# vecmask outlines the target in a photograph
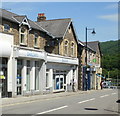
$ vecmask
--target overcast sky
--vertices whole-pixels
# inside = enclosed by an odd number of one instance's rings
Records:
[[[37,19],[37,14],[40,13],[45,13],[47,20],[52,19],[68,18],[72,18],[74,26],[76,30],[76,33],[78,37],[81,41],[85,41],[85,27],[91,28],[95,28],[96,34],[97,35],[92,35],[90,30],[88,30],[88,41],[95,41],[97,40],[102,41],[117,40],[118,38],[118,3],[116,2],[2,2],[2,8],[7,9],[12,12],[16,13],[20,15],[27,15],[28,18],[34,21],[38,20]]]

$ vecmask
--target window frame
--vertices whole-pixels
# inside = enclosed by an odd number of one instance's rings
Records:
[[[38,41],[39,43],[38,39],[39,41],[39,37],[38,33],[35,32],[34,35],[34,47],[37,47],[38,48],[39,46]],[[35,44],[35,38],[37,40]]]
[[[19,31],[20,45],[27,45],[28,33],[26,28],[22,26],[22,27],[21,26]],[[26,30],[24,32],[22,32],[22,28]],[[22,41],[22,36],[24,36]],[[23,41],[23,42],[22,42]]]
[[[74,50],[76,49],[74,48],[75,46],[74,42],[71,42],[71,56],[74,56],[75,51]],[[72,44],[73,44],[73,45],[72,46]]]
[[[5,23],[4,25],[3,23],[4,29],[5,32],[9,32],[10,30],[10,25]],[[5,28],[6,26],[7,28],[8,29]],[[9,30],[8,28],[9,26]]]

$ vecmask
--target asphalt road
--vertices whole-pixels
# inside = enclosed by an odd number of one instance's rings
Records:
[[[79,94],[63,97],[58,97],[50,99],[49,98],[45,100],[41,101],[37,100],[35,101],[31,101],[26,103],[20,104],[9,105],[2,108],[2,113],[5,114],[31,114],[31,116],[36,116],[40,114],[118,114],[119,110],[118,112],[118,104],[120,104],[120,103],[115,102],[118,100],[118,90],[114,89],[110,89],[112,90],[91,91],[83,94]]]

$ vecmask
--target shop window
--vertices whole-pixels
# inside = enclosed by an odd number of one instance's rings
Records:
[[[4,24],[4,31],[8,32],[10,30],[10,26],[8,24]]]
[[[37,47],[38,47],[38,34],[36,32],[34,35],[34,46]]]
[[[68,53],[68,41],[65,41],[64,50],[65,55],[69,54]]]
[[[20,30],[20,44],[26,45],[27,43],[26,44],[27,40],[27,29],[25,27],[21,27]]]

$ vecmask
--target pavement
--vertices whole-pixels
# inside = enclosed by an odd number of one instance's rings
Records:
[[[73,96],[71,95],[83,94],[88,93],[94,91],[102,91],[100,90],[87,90],[89,91],[84,91],[70,92],[66,92],[54,93],[50,94],[38,95],[24,96],[18,96],[14,98],[1,98],[2,104],[3,105],[16,104],[14,103],[26,102],[38,100],[41,100],[42,101],[46,99],[50,99],[58,97]]]

